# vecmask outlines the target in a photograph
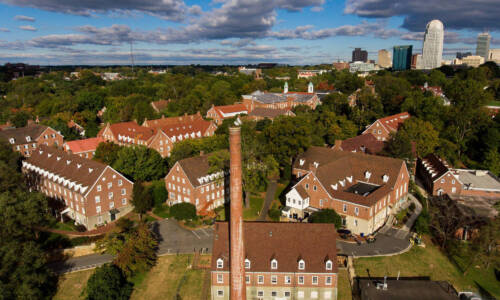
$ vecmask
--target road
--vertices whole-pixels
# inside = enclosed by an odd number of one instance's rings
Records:
[[[153,223],[153,231],[157,233],[159,238],[158,255],[178,253],[192,253],[201,250],[208,253],[211,252],[213,237],[213,229],[199,229],[191,231],[179,226],[175,220],[170,220],[167,219]],[[59,273],[64,273],[96,267],[108,262],[112,262],[113,256],[109,255],[92,254],[68,259],[65,261],[53,263],[49,265],[53,270]]]
[[[258,219],[258,221],[266,221],[266,219],[271,204],[274,199],[277,187],[277,183],[276,180],[271,180],[266,191],[265,201],[262,210]]]

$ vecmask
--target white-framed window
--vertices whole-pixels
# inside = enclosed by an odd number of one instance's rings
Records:
[[[311,291],[311,299],[317,299],[318,297],[318,292],[316,291]]]
[[[278,263],[276,259],[273,259],[271,262],[271,269],[277,269],[278,267]]]
[[[118,186],[122,186],[123,185],[123,181],[120,179],[118,179]]]
[[[298,298],[302,299],[303,297],[304,299],[304,291],[298,291]]]
[[[108,199],[112,199],[113,197],[113,192],[109,192],[108,195]]]
[[[291,276],[287,275],[286,275],[284,280],[285,284],[291,284]]]
[[[126,189],[124,188],[122,189],[121,190],[121,195],[126,195]]]
[[[323,199],[320,199],[319,204],[320,207],[324,206],[323,205]]]
[[[250,284],[251,283],[250,278],[250,276],[249,275],[245,275],[245,278],[246,284]]]
[[[456,187],[452,187],[452,193],[456,193]]]
[[[445,178],[441,179],[441,183],[445,183],[445,179],[443,179]]]
[[[102,224],[103,222],[102,216],[98,216],[97,224],[98,222],[98,224]]]
[[[97,185],[97,190],[99,193],[102,189],[101,185]]]
[[[313,190],[316,191],[317,190],[317,186],[315,185],[313,185]]]
[[[217,283],[223,283],[224,282],[223,278],[223,274],[217,274]]]
[[[326,270],[332,270],[333,265],[332,262],[333,261],[328,260],[326,263]]]
[[[223,297],[224,295],[224,290],[217,290],[217,296],[219,297]]]
[[[100,196],[95,196],[95,203],[100,203]]]
[[[220,257],[217,261],[217,268],[223,268],[223,261]]]
[[[298,279],[298,283],[300,284],[304,284],[304,276],[299,276]]]
[[[277,296],[277,292],[276,291],[272,291],[271,294],[272,297],[276,297]]]
[[[300,270],[304,270],[305,268],[305,262],[301,259],[298,264],[299,271]]]
[[[312,276],[312,284],[313,284],[317,285],[318,283],[318,276]]]
[[[264,282],[264,276],[262,275],[258,275],[258,284],[263,284]]]
[[[259,297],[263,297],[264,295],[264,291],[260,290],[257,292],[257,296]]]
[[[101,206],[96,206],[96,211],[97,213],[101,213]]]
[[[358,220],[354,220],[355,227],[356,226],[358,226]]]
[[[122,205],[126,205],[127,204],[127,200],[128,199],[124,198],[122,200]]]
[[[343,211],[344,213],[347,212],[347,204],[343,204]]]
[[[107,185],[108,190],[109,189],[112,188],[112,182],[108,182]]]
[[[288,297],[292,296],[291,295],[290,291],[285,291],[284,294],[284,296],[288,298]]]
[[[307,182],[305,185],[306,190],[307,189],[309,188],[309,184]]]
[[[332,277],[330,276],[326,276],[325,279],[325,285],[331,285],[332,283]]]
[[[359,215],[359,208],[357,207],[355,207],[355,214],[358,215]]]
[[[277,276],[276,275],[272,275],[271,278],[271,283],[273,284],[277,284]]]
[[[109,203],[109,208],[112,209],[114,208],[114,202],[112,201],[110,202]]]
[[[455,180],[453,178],[452,183],[453,184],[455,184]]]
[[[250,269],[251,265],[251,263],[249,259],[245,259],[245,269]]]

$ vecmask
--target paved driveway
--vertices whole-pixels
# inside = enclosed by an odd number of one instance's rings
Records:
[[[175,220],[163,220],[153,223],[153,231],[157,233],[159,237],[158,255],[174,253],[192,253],[195,251],[203,250],[205,252],[211,252],[213,237],[213,229],[198,229],[193,231],[180,227]],[[113,256],[106,254],[102,255],[98,254],[93,254],[84,256],[72,258],[62,262],[58,262],[48,265],[55,271],[59,273],[64,273],[79,270],[93,268],[112,261]]]
[[[359,245],[355,243],[349,243],[344,241],[339,238],[337,241],[338,254],[350,255],[358,257],[361,256],[371,256],[384,255],[397,254],[410,246],[409,236],[409,232],[392,228],[385,233],[380,233],[376,235],[376,241],[373,243],[366,243]]]

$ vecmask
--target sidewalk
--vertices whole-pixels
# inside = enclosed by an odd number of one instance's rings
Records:
[[[415,209],[413,213],[402,228],[400,229],[409,232],[418,217],[422,211],[422,206],[420,202],[411,194],[409,192],[408,196],[410,201],[414,203],[415,205]]]
[[[274,199],[277,187],[277,181],[272,179],[269,183],[266,193],[266,196],[264,204],[262,210],[258,219],[258,221],[266,221],[266,219],[271,204]]]

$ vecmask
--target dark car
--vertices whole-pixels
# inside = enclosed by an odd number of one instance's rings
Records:
[[[340,229],[337,231],[339,235],[342,239],[347,239],[352,236],[352,234],[350,230],[344,229]]]

